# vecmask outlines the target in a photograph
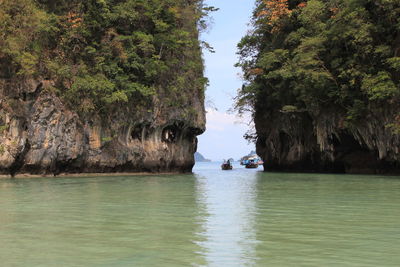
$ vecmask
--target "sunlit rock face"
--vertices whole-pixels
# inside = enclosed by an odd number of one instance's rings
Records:
[[[345,127],[343,120],[345,113],[328,107],[317,114],[311,114],[307,112],[297,112],[265,111],[260,105],[256,111],[255,122],[258,137],[257,144],[257,152],[264,160],[264,169],[268,171],[291,171],[314,172],[355,173],[369,173],[396,174],[400,173],[400,136],[395,134],[387,125],[392,122],[400,107],[395,105],[372,109],[380,111],[369,114],[352,127]]]
[[[194,155],[197,145],[197,136],[205,130],[205,112],[202,97],[199,93],[193,92],[188,98],[188,107],[167,107],[163,104],[161,96],[154,96],[152,108],[144,110],[128,105],[119,109],[104,119],[96,116],[86,117],[80,116],[70,108],[65,105],[62,100],[46,89],[47,84],[52,82],[46,80],[4,81],[0,85],[0,159],[0,173],[14,175],[19,173],[40,174],[122,172],[190,172],[194,164]]]

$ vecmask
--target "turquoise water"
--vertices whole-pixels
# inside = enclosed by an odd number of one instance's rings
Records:
[[[0,266],[240,266],[400,266],[400,177],[340,175],[262,173],[258,170],[248,170],[238,166],[232,171],[220,171],[217,163],[201,163],[195,166],[194,175],[175,175],[116,177],[12,179],[0,180]]]

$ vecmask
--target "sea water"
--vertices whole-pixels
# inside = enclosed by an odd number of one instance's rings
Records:
[[[246,169],[236,163],[231,171],[220,171],[220,163],[197,163],[193,174],[96,177],[9,179],[0,179],[0,266],[400,266],[400,177],[357,175],[347,175],[264,173],[259,169]]]

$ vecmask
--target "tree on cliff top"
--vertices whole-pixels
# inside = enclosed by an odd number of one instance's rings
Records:
[[[36,77],[53,81],[54,86],[53,90],[79,111],[83,113],[96,113],[114,108],[128,102],[138,106],[151,102],[152,96],[156,94],[167,99],[174,105],[186,104],[183,97],[191,91],[203,97],[206,80],[203,76],[203,66],[198,31],[206,25],[204,18],[214,8],[205,6],[202,0],[151,0],[147,1],[127,0],[71,0],[5,0],[0,2],[0,53],[1,75],[5,77],[17,77],[21,78]]]
[[[351,127],[359,122],[367,112],[382,108],[385,104],[398,105],[400,100],[400,0],[338,0],[332,1],[312,0],[308,1],[292,0],[258,0],[252,22],[253,27],[249,34],[244,37],[238,45],[240,59],[237,65],[243,69],[245,82],[237,97],[236,107],[239,112],[246,110],[281,110],[286,106],[292,106],[296,112],[300,110],[315,114],[327,107],[331,107],[343,114],[344,127]],[[400,128],[400,113],[393,116],[393,122],[386,126],[393,128],[395,134]]]

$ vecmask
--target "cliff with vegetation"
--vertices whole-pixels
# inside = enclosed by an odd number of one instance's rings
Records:
[[[255,123],[255,132],[249,133],[247,137],[256,141],[257,153],[263,157],[265,170],[302,171],[363,173],[400,173],[400,2],[393,0],[337,0],[333,1],[313,0],[308,1],[294,0],[257,0],[252,23],[252,30],[238,44],[240,57],[239,63],[245,74],[245,82],[237,98],[236,106],[239,112],[252,111]]]
[[[212,8],[206,8],[200,0],[150,0],[146,1],[126,0],[5,0],[0,2],[0,173],[13,175],[18,173],[49,174],[88,172],[190,171],[194,163],[193,155],[196,150],[197,138],[205,129],[204,90],[207,81],[203,76],[203,65],[201,57],[201,44],[198,39],[199,30],[205,27],[204,17]]]

